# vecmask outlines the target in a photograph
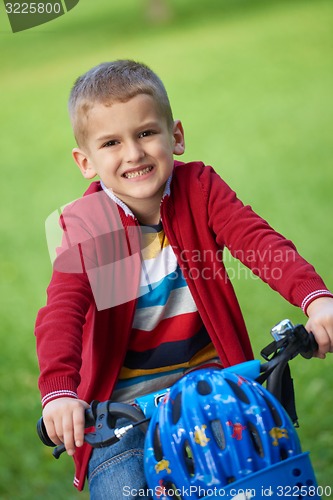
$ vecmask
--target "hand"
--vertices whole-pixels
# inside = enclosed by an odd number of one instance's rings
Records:
[[[333,353],[333,298],[327,297],[321,297],[311,302],[308,307],[307,312],[309,318],[305,326],[308,332],[312,332],[318,344],[318,350],[315,356],[319,358],[324,359],[327,353]]]
[[[75,452],[76,447],[82,446],[84,441],[84,433],[85,423],[84,412],[89,406],[85,401],[77,399],[64,397],[66,398],[59,398],[51,401],[44,407],[43,414],[43,419],[48,435],[53,442],[58,445],[64,443],[67,453],[72,456]]]

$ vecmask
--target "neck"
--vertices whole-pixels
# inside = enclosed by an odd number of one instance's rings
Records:
[[[156,193],[154,197],[148,199],[128,198],[124,196],[119,197],[114,194],[111,189],[106,188],[102,182],[103,189],[115,202],[115,198],[124,203],[133,214],[139,221],[140,223],[148,225],[155,225],[159,224],[160,220],[160,211],[161,201],[164,193],[165,185]]]
[[[123,200],[137,218],[142,224],[151,225],[157,225],[160,221],[160,211],[161,201],[164,193],[165,185],[163,185],[158,192],[156,192],[154,196],[150,198],[140,199],[129,199]]]
[[[140,223],[148,225],[157,225],[160,221],[160,202],[161,200],[159,198],[158,206],[152,206],[148,207],[146,203],[143,203],[142,206],[136,206],[135,208],[130,207],[133,212],[137,218],[140,222]]]

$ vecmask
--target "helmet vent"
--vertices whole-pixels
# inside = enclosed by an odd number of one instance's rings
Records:
[[[210,384],[205,380],[199,380],[197,384],[197,390],[200,395],[208,395],[212,392],[212,388]]]
[[[172,422],[175,426],[179,420],[181,416],[181,404],[182,394],[180,391],[176,396],[173,402],[172,409]]]
[[[283,423],[279,412],[275,405],[269,400],[266,396],[262,395],[270,411],[275,424],[277,427],[281,427]]]
[[[219,419],[215,419],[210,422],[211,430],[214,438],[218,446],[221,450],[225,449],[226,445],[225,436],[221,422]]]
[[[244,403],[249,404],[250,404],[250,400],[249,399],[245,393],[241,388],[240,385],[239,385],[232,380],[228,379],[226,379],[226,383],[227,382],[237,398]]]
[[[194,462],[192,449],[188,440],[184,440],[184,449],[183,447],[185,463],[188,472],[191,477],[193,477],[195,472],[194,471]]]
[[[178,500],[182,500],[182,498],[179,494],[178,496],[179,489],[177,489],[175,484],[170,481],[166,481],[163,485],[165,489],[164,497],[165,499],[165,494],[167,495],[166,498],[170,498]]]
[[[155,458],[157,462],[160,462],[163,458],[163,453],[161,441],[160,437],[160,433],[159,424],[156,424],[153,435],[153,449]]]
[[[251,439],[255,450],[259,456],[263,458],[264,456],[264,451],[261,439],[257,429],[253,423],[251,422],[247,422],[247,427],[249,430]]]

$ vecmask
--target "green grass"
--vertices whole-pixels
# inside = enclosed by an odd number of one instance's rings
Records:
[[[81,0],[79,5],[64,17],[33,30],[12,35],[0,4],[1,98],[1,184],[0,313],[2,357],[0,367],[2,395],[0,402],[0,498],[4,500],[68,500],[87,497],[87,493],[78,495],[71,485],[73,469],[71,459],[64,457],[57,463],[35,436],[35,424],[40,414],[33,326],[37,311],[45,303],[45,291],[51,272],[43,226],[48,215],[62,205],[80,196],[86,186],[70,156],[73,140],[67,116],[66,102],[70,86],[79,73],[104,60],[126,57],[142,60],[152,66],[166,83],[176,116],[184,121],[187,145],[186,160],[199,159],[213,165],[247,203],[251,203],[276,229],[293,239],[302,254],[314,264],[329,286],[333,289],[333,269],[331,263],[333,236],[331,221],[333,207],[332,130],[333,102],[332,32],[333,4],[329,0],[277,2],[209,0],[203,9],[200,0],[172,0],[173,18],[169,23],[154,25],[148,22],[138,0],[115,2]],[[301,439],[304,449],[310,449],[319,484],[332,487],[333,433],[331,414],[333,406],[333,383],[332,360],[329,356],[325,361],[296,359],[292,365],[296,386]],[[268,331],[274,323],[285,317],[304,323],[304,316],[260,282],[251,278],[231,262],[236,274],[234,285],[239,296],[256,354],[269,340]]]

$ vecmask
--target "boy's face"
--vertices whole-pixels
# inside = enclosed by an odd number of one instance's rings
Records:
[[[175,121],[171,131],[153,98],[146,94],[140,94],[125,102],[117,102],[109,106],[101,103],[96,103],[89,112],[87,121],[86,142],[82,149],[76,147],[73,151],[73,156],[83,175],[89,179],[98,175],[107,188],[111,188],[115,195],[129,206],[135,214],[154,211],[154,206],[158,211],[165,184],[173,169],[173,155],[184,153],[184,141],[182,125],[179,121]]]

